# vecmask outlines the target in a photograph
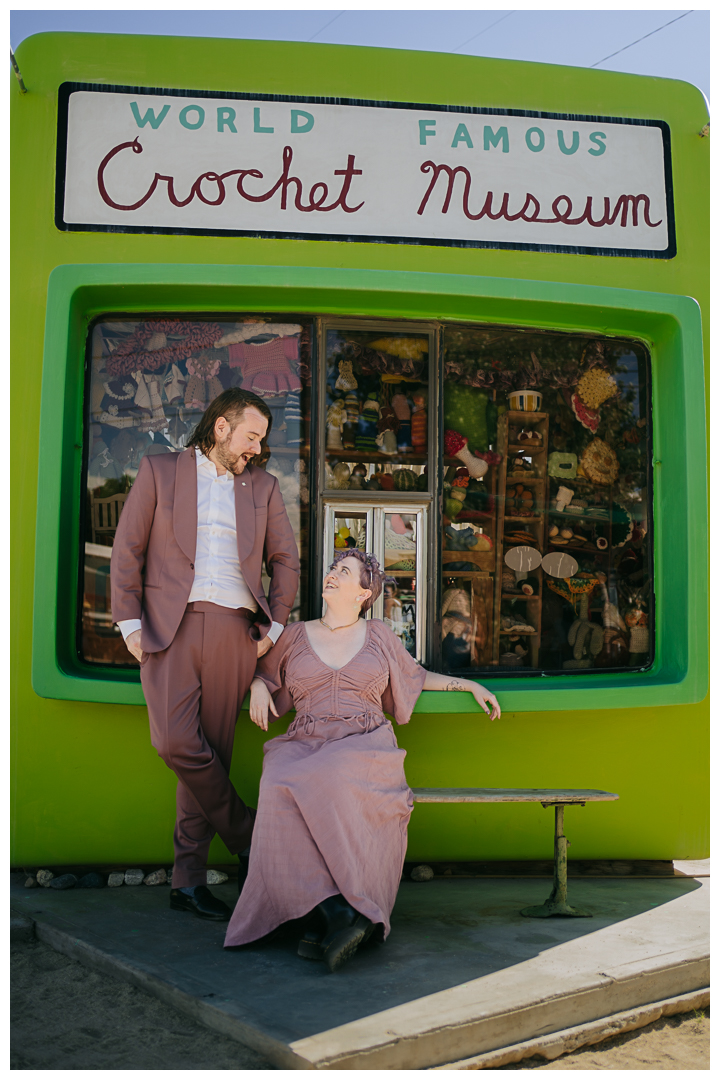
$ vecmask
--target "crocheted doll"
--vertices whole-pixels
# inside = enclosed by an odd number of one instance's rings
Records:
[[[427,392],[423,390],[417,390],[412,394],[413,406],[413,412],[411,422],[411,440],[414,453],[427,454]]]
[[[405,394],[398,393],[393,396],[391,404],[395,415],[398,421],[397,436],[397,447],[400,452],[408,452],[412,450],[411,429],[411,406]]]
[[[347,420],[347,415],[344,400],[341,398],[334,401],[328,410],[327,415],[327,431],[326,448],[331,450],[344,448],[341,435],[343,425]]]
[[[356,438],[356,449],[362,451],[378,452],[376,442],[378,431],[378,421],[380,413],[380,407],[375,393],[370,393],[365,402],[358,421],[358,432]]]
[[[298,362],[298,341],[297,337],[281,337],[260,345],[241,343],[228,345],[229,367],[241,367],[243,378],[243,388],[251,391],[261,397],[271,397],[301,390],[302,384],[298,376],[291,366],[290,361]]]
[[[345,396],[345,410],[347,415],[347,419],[343,426],[342,437],[343,447],[350,450],[355,449],[355,444],[360,407],[358,398],[354,391],[349,391]]]
[[[381,412],[380,419],[378,423],[378,434],[376,438],[377,445],[381,453],[392,455],[396,454],[398,449],[396,435],[396,431],[399,426],[397,419],[393,410],[388,407],[382,407]]]

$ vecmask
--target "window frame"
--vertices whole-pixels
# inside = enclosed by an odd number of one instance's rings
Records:
[[[136,672],[106,669],[101,674],[78,661],[74,645],[79,558],[86,339],[88,327],[101,315],[114,318],[159,310],[180,316],[229,313],[245,310],[318,314],[333,322],[397,319],[399,324],[448,322],[624,337],[641,342],[650,354],[653,422],[653,497],[655,589],[657,608],[655,659],[647,671],[600,673],[522,679],[483,676],[495,693],[503,695],[504,712],[535,712],[676,704],[701,701],[707,692],[707,549],[705,397],[700,309],[693,298],[644,291],[522,279],[334,268],[183,264],[72,264],[57,267],[49,276],[40,419],[32,675],[34,691],[44,697],[142,705],[144,700]],[[463,712],[462,696],[423,693],[417,712]]]

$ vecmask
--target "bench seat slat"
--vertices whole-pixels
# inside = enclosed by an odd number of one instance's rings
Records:
[[[613,801],[619,798],[617,794],[595,789],[533,789],[475,788],[412,788],[415,803],[497,803],[507,802],[550,803],[554,802],[577,803],[600,801]]]

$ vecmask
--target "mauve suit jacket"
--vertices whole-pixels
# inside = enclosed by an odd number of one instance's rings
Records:
[[[120,517],[111,558],[111,601],[113,622],[140,618],[142,650],[151,654],[168,648],[181,622],[193,584],[197,531],[197,472],[195,450],[191,447],[184,451],[144,457]],[[276,478],[251,464],[234,481],[238,555],[243,576],[259,607],[252,636],[259,640],[266,634],[273,620],[285,626],[295,599],[299,577],[299,560],[297,547]],[[261,581],[263,557],[272,583],[266,598]]]

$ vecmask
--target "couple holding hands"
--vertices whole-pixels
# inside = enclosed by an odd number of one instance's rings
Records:
[[[208,919],[229,921],[225,947],[255,942],[296,919],[300,934],[299,955],[324,962],[334,972],[371,938],[385,939],[401,876],[413,799],[402,769],[406,751],[399,749],[387,713],[407,724],[421,690],[469,690],[492,720],[501,714],[495,697],[476,682],[432,673],[417,665],[383,621],[363,618],[383,591],[385,576],[373,555],[352,549],[337,557],[323,580],[324,617],[286,626],[300,578],[298,552],[275,476],[251,464],[272,425],[268,406],[252,393],[234,387],[212,401],[183,452],[144,457],[120,518],[111,561],[112,611],[131,653],[139,660],[153,747],[178,778],[171,907]],[[244,805],[229,778],[235,723],[249,688],[251,720],[266,731],[270,720],[294,708],[297,714],[286,733],[267,741],[257,810]],[[206,888],[206,865],[210,843],[216,832],[239,859],[241,896],[233,912]],[[261,580],[263,560],[271,583],[266,597]]]

